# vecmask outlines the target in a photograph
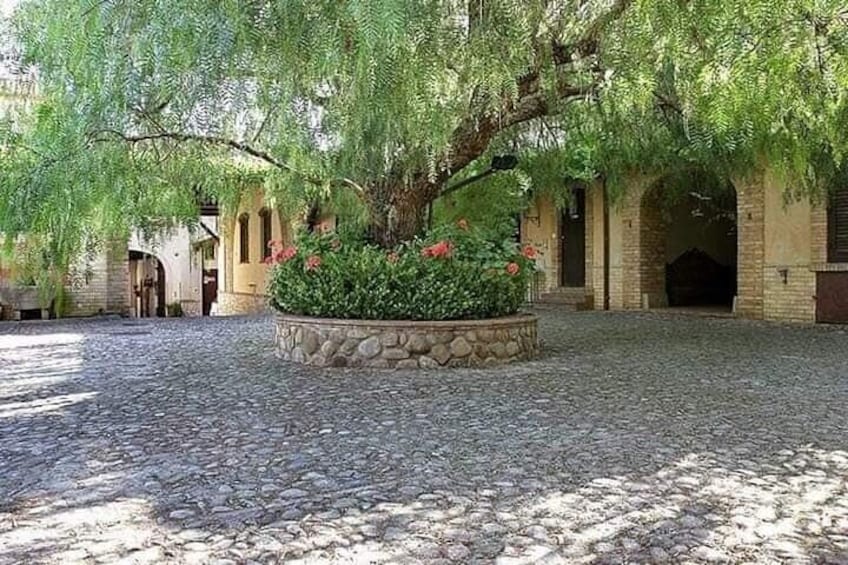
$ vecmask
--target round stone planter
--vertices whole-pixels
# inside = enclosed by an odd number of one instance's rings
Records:
[[[528,314],[482,320],[438,321],[381,321],[313,318],[278,314],[276,318],[276,340],[279,356],[284,360],[316,366],[397,368],[424,368],[484,366],[499,365],[534,357],[539,351],[536,316]]]

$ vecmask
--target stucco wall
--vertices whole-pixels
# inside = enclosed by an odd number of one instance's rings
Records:
[[[523,215],[521,225],[521,242],[532,245],[540,252],[536,263],[545,276],[539,291],[544,292],[550,291],[560,286],[561,274],[561,248],[560,219],[561,213],[549,195],[539,195],[534,198],[529,209]],[[585,210],[585,237],[587,242],[591,242],[596,232],[595,218],[602,215],[602,199],[598,205],[594,202],[595,187],[589,186],[586,191]],[[593,283],[595,279],[594,271],[596,251],[593,245],[588,243],[585,250],[585,286],[587,293],[591,295],[595,290]]]
[[[763,310],[765,319],[810,322],[815,321],[815,273],[812,269],[813,239],[813,207],[808,199],[786,201],[785,197],[785,184],[768,172],[764,177],[765,220],[764,225],[764,266],[763,277],[764,303]],[[822,243],[826,246],[826,239]]]
[[[543,273],[543,279],[540,290],[543,292],[548,291],[558,286],[559,276],[558,266],[559,256],[559,240],[557,210],[551,198],[546,195],[535,197],[529,210],[525,213],[521,223],[521,239],[523,243],[532,245],[540,252],[536,263]]]
[[[262,262],[262,249],[268,245],[262,238],[260,211],[266,207],[271,208],[272,232],[272,239],[290,245],[300,220],[296,218],[289,221],[281,217],[280,213],[266,202],[262,191],[258,189],[243,197],[237,212],[222,217],[220,222],[219,271],[219,290],[218,313],[223,315],[255,313],[266,309],[270,267]],[[237,218],[244,214],[249,214],[249,262],[240,263],[240,236]],[[335,217],[326,216],[319,219],[331,228],[335,226]]]
[[[137,233],[132,234],[128,246],[130,251],[136,251],[153,256],[161,262],[165,270],[165,304],[182,303],[184,315],[197,315],[199,309],[196,305],[202,303],[202,278],[203,262],[202,251],[193,244],[195,239],[190,231],[184,227],[177,227],[155,235],[148,239]],[[138,280],[127,280],[128,294],[132,296],[133,285],[138,283]],[[132,315],[138,315],[135,302],[130,309]]]

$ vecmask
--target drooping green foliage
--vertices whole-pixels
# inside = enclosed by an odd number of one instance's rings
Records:
[[[392,244],[416,234],[425,221],[424,211],[452,182],[485,169],[493,154],[517,154],[519,169],[491,176],[473,191],[489,203],[515,203],[532,188],[567,198],[565,178],[605,177],[610,190],[620,190],[622,177],[632,170],[669,172],[697,168],[741,175],[766,162],[782,171],[798,189],[819,190],[839,175],[845,155],[848,19],[842,0],[262,0],[26,0],[15,20],[27,61],[39,67],[39,111],[3,135],[4,158],[0,190],[0,230],[9,235],[37,231],[66,255],[87,239],[163,218],[173,221],[191,218],[198,189],[231,207],[243,189],[261,184],[271,198],[294,211],[317,199],[342,210],[363,209],[378,243]],[[500,194],[490,199],[483,187]]]

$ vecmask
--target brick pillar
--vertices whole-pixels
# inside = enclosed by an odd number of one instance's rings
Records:
[[[826,203],[824,202],[813,202],[811,209],[811,261],[814,267],[821,266],[827,263],[827,251],[828,229],[827,225],[828,221]]]
[[[623,198],[620,210],[621,234],[621,271],[620,278],[622,307],[626,309],[641,308],[641,280],[640,259],[641,255],[640,242],[641,219],[640,204],[643,193],[642,187],[629,187]]]
[[[622,233],[622,256],[623,308],[638,309],[643,307],[643,297],[647,297],[647,307],[663,306],[667,304],[665,288],[665,254],[666,224],[661,203],[662,194],[652,179],[642,179],[627,189],[621,209]]]
[[[106,252],[106,267],[107,285],[106,312],[118,314],[128,317],[130,308],[129,267],[129,259],[127,242],[117,242],[109,246]]]
[[[765,235],[764,231],[765,209],[763,175],[759,173],[749,178],[733,182],[737,192],[737,289],[736,312],[738,316],[762,320],[764,299],[763,288]]]
[[[233,259],[234,246],[235,218],[228,215],[224,215],[222,211],[219,224],[219,243],[218,247],[219,263],[218,271],[219,275],[219,293],[229,293],[233,291],[233,278],[234,274]]]

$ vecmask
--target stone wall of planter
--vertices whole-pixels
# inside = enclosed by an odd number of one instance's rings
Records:
[[[286,361],[318,366],[397,368],[424,368],[486,366],[499,365],[534,357],[539,351],[536,316],[522,314],[517,316],[484,320],[435,322],[347,320],[276,315],[276,340],[279,356]]]

